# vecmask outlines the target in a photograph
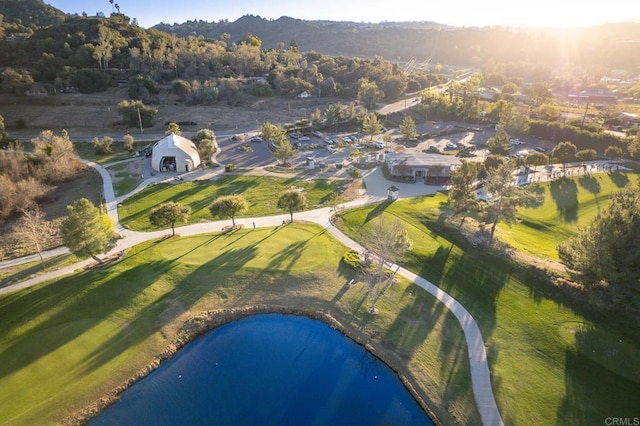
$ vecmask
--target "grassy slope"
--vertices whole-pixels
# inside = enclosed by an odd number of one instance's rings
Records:
[[[538,256],[558,259],[556,246],[565,241],[576,234],[579,228],[588,225],[599,211],[609,205],[609,198],[611,194],[619,190],[629,182],[636,182],[638,174],[634,172],[622,173],[617,172],[612,174],[601,173],[558,180],[541,186],[544,190],[545,200],[540,206],[520,210],[518,215],[520,222],[515,224],[511,228],[503,224],[498,225],[497,237],[520,251]]]
[[[214,181],[192,181],[179,183],[157,184],[149,187],[125,201],[119,210],[119,218],[121,223],[134,230],[146,231],[155,229],[149,222],[148,217],[151,209],[163,202],[173,201],[189,205],[193,209],[188,223],[196,223],[200,221],[214,220],[208,208],[211,202],[218,196],[232,194],[241,194],[250,202],[249,210],[244,216],[260,216],[284,213],[284,211],[277,208],[277,201],[280,194],[291,187],[304,188],[309,208],[319,207],[328,201],[331,192],[337,192],[342,182],[319,180],[311,182],[303,181],[293,178],[277,178],[266,176],[224,176]]]
[[[637,415],[637,402],[640,398],[640,343],[637,339],[637,326],[629,327],[624,317],[589,314],[549,284],[535,271],[515,265],[506,260],[470,248],[458,236],[442,227],[438,209],[447,197],[440,194],[433,197],[403,201],[346,212],[340,226],[352,236],[376,214],[394,215],[406,221],[414,246],[404,265],[433,282],[458,299],[477,320],[487,343],[493,384],[499,407],[506,424],[585,424],[591,421],[601,423],[612,413],[622,416]]]
[[[328,311],[354,333],[368,335],[373,343],[403,368],[425,398],[430,400],[447,424],[455,418],[466,424],[478,424],[479,420],[470,386],[466,345],[459,326],[451,314],[421,289],[402,281],[384,294],[378,304],[380,314],[372,318],[368,313],[364,286],[358,283],[345,292],[343,286],[352,273],[339,263],[345,249],[318,226],[295,224],[286,227],[239,231],[231,233],[148,242],[129,250],[123,260],[106,269],[82,272],[67,278],[1,297],[0,348],[0,423],[29,424],[57,421],[116,387],[144,366],[174,338],[181,323],[193,313],[256,304],[270,304]]]

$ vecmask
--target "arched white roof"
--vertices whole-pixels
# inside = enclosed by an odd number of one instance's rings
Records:
[[[190,140],[178,135],[172,133],[155,144],[152,151],[152,155],[151,164],[153,169],[157,171],[172,171],[183,172],[192,170],[196,168],[200,165],[200,158],[195,144]],[[174,164],[175,169],[166,168],[169,164]]]

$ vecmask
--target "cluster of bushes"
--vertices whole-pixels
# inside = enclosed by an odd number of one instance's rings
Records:
[[[71,178],[81,166],[78,156],[67,134],[63,131],[62,135],[56,135],[51,131],[44,131],[32,141],[34,146],[32,153],[25,153],[21,145],[13,142],[8,150],[0,151],[0,205],[0,221],[7,218],[23,209],[31,208],[43,197],[47,194],[53,185]]]
[[[626,151],[626,145],[620,138],[608,133],[585,130],[575,126],[562,124],[563,123],[538,120],[531,120],[529,128],[529,135],[536,136],[549,140],[573,142],[579,150],[588,149],[592,149],[602,153],[608,146],[616,146]]]

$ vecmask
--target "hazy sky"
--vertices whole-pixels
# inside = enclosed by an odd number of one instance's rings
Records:
[[[485,26],[489,25],[570,27],[595,25],[608,22],[640,21],[640,0],[594,0],[587,2],[580,0],[542,0],[522,1],[486,0],[310,0],[231,0],[224,1],[190,0],[114,0],[120,7],[121,12],[132,18],[136,18],[141,26],[147,28],[161,22],[173,24],[193,20],[216,21],[223,19],[233,21],[246,14],[276,19],[283,16],[307,20],[322,19],[337,21],[375,22],[390,21],[432,21],[455,26]],[[88,1],[74,0],[43,0],[47,3],[67,13],[87,13],[92,16],[101,11],[107,16],[113,11],[109,0]]]

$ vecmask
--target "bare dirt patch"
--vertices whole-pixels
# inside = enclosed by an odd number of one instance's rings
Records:
[[[64,129],[68,130],[71,136],[91,136],[139,134],[138,129],[125,126],[117,108],[119,102],[128,98],[126,88],[113,88],[103,93],[87,95],[77,94],[60,94],[52,96],[27,97],[3,96],[0,100],[3,117],[11,135],[16,136],[28,135],[32,136],[46,129],[57,131]],[[192,121],[198,124],[191,126],[182,126],[182,131],[191,132],[203,128],[210,128],[217,132],[245,131],[256,128],[265,122],[280,123],[293,123],[298,120],[310,117],[314,110],[338,102],[336,98],[309,98],[305,99],[277,97],[261,98],[247,96],[244,105],[233,107],[223,103],[210,106],[193,106],[185,105],[172,95],[162,95],[154,106],[158,111],[154,126],[143,130],[146,134],[162,134],[167,129],[166,122]],[[25,120],[27,129],[18,129],[14,126],[18,120]]]

